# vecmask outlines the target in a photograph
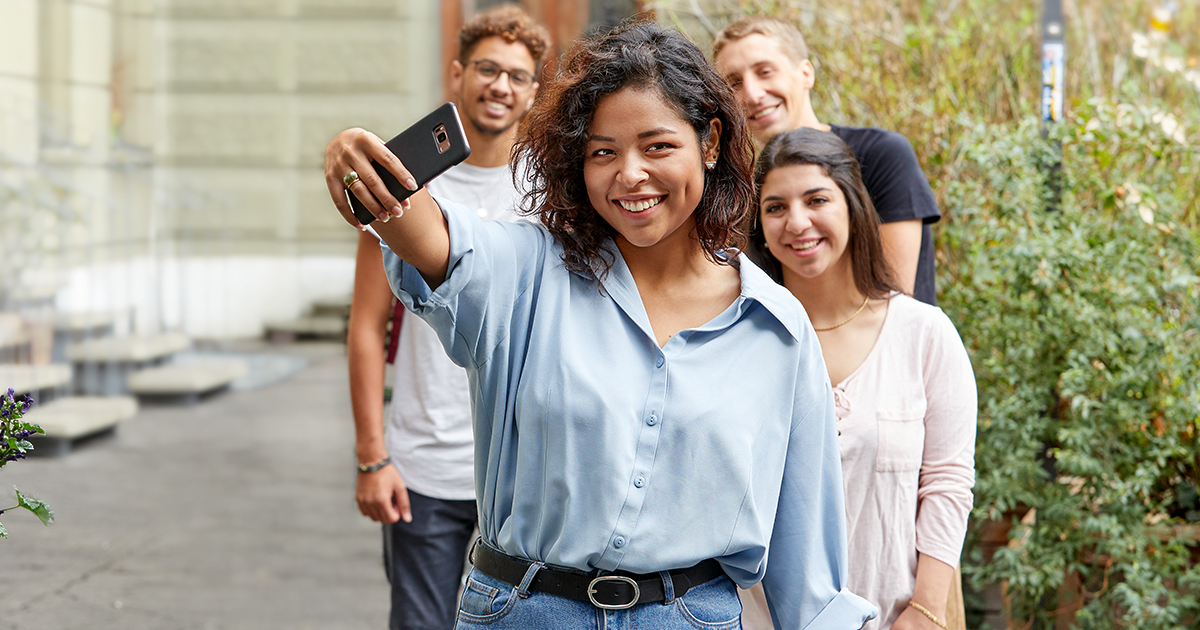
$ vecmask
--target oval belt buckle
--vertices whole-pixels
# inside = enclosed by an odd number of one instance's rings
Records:
[[[640,590],[637,583],[634,579],[624,576],[609,575],[597,577],[590,582],[587,592],[588,598],[593,605],[599,608],[609,610],[617,610],[630,608],[635,605],[640,597]],[[629,602],[622,604],[604,604],[597,601],[594,596],[597,592],[594,586],[598,583],[603,581],[613,581],[624,582],[630,585],[633,590],[633,597]]]

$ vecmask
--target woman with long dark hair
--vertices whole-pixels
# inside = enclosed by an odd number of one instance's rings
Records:
[[[881,608],[879,618],[867,625],[871,630],[945,628],[946,609],[973,499],[976,405],[975,382],[967,354],[954,327],[942,311],[898,292],[889,272],[880,243],[877,217],[862,181],[857,160],[845,143],[832,133],[805,128],[778,135],[765,146],[754,169],[760,204],[749,251],[770,274],[802,302],[815,329],[833,386],[845,490],[849,543],[849,588]]]
[[[741,606],[734,586],[764,582],[778,628],[858,628],[874,613],[867,603],[845,590],[845,535],[832,397],[822,367],[816,338],[794,298],[741,256],[742,226],[753,206],[752,149],[738,104],[697,47],[674,30],[637,22],[576,44],[540,94],[513,151],[528,172],[526,207],[541,223],[483,223],[457,204],[418,193],[404,211],[372,175],[349,190],[390,221],[376,228],[389,247],[384,262],[394,291],[414,313],[432,323],[452,359],[468,369],[474,402],[477,488],[481,536],[459,610],[458,628],[740,628]],[[403,183],[409,174],[392,156],[331,146],[326,159],[326,177],[334,186],[349,170],[371,174],[370,158],[386,165]],[[349,224],[358,224],[335,186],[333,198]]]

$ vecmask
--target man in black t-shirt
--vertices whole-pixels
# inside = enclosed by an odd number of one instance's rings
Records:
[[[850,127],[822,124],[815,115],[809,93],[815,83],[815,70],[810,62],[803,36],[792,25],[767,17],[756,16],[739,19],[721,31],[714,42],[713,58],[717,69],[735,91],[745,111],[755,142],[760,147],[776,134],[802,127],[809,127],[832,132],[849,145],[860,163],[864,183],[881,220],[881,237],[887,259],[901,288],[923,302],[936,305],[933,241],[930,225],[940,219],[941,215],[925,175],[907,138],[896,132],[873,127]]]

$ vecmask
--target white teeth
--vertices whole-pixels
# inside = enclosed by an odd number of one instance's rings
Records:
[[[789,246],[796,251],[803,251],[810,250],[816,247],[821,241],[819,240],[814,240],[799,244],[793,244]]]
[[[644,211],[647,209],[656,205],[664,198],[661,196],[658,197],[631,202],[627,201],[617,201],[625,210],[636,213]]]
[[[502,112],[506,110],[507,106],[502,103],[491,101],[485,101],[485,106],[489,111],[496,112]]]
[[[757,120],[771,114],[780,106],[776,105],[761,111],[755,114],[751,118],[751,120]]]

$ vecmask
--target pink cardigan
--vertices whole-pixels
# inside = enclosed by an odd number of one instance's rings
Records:
[[[973,496],[977,404],[975,382],[969,359],[954,326],[941,310],[902,295],[892,298],[879,337],[865,360],[851,375],[834,387],[846,503],[849,546],[849,590],[880,607],[880,615],[864,627],[870,630],[886,630],[905,609],[914,589],[918,551],[953,566],[958,564]],[[771,628],[762,594],[752,591],[742,594],[746,608],[742,622],[747,630]]]

